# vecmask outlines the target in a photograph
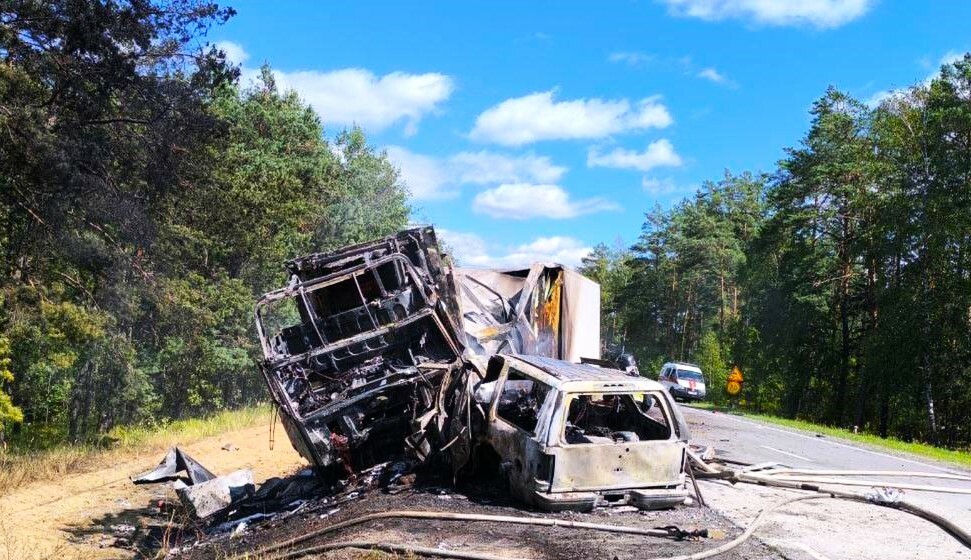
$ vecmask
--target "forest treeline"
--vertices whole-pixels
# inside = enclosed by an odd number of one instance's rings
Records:
[[[24,447],[85,440],[119,425],[161,422],[263,399],[266,391],[253,365],[257,355],[252,334],[252,305],[257,295],[284,282],[283,260],[310,251],[327,249],[389,233],[407,224],[410,211],[406,189],[385,154],[374,151],[360,130],[331,131],[331,141],[314,111],[293,93],[278,90],[267,68],[256,85],[241,88],[237,70],[204,37],[234,13],[203,0],[148,0],[113,2],[11,0],[0,3],[0,439]]]
[[[626,249],[599,245],[582,269],[603,284],[604,330],[610,344],[636,353],[646,374],[656,374],[663,360],[696,360],[710,377],[715,400],[725,401],[724,381],[733,364],[742,368],[746,380],[741,400],[755,410],[964,449],[971,445],[971,54],[961,60],[943,67],[936,79],[889,95],[874,109],[831,87],[813,106],[808,133],[769,173],[730,174],[702,185],[696,194],[667,211],[657,209],[647,214],[638,242]]]
[[[407,191],[387,156],[371,147],[361,130],[331,131],[295,93],[278,90],[268,68],[255,85],[240,86],[238,70],[204,40],[208,31],[234,14],[204,0],[74,1],[9,0],[0,4],[0,439],[22,447],[89,440],[119,425],[163,422],[262,399],[265,389],[253,366],[252,303],[257,295],[284,282],[282,262],[291,256],[373,238],[404,227],[410,214]],[[597,247],[582,268],[603,285],[603,328],[608,344],[634,351],[648,374],[669,358],[698,361],[712,379],[713,398],[723,399],[724,378],[733,364],[745,370],[744,402],[758,410],[955,447],[971,446],[971,57],[966,56],[926,83],[892,94],[873,109],[832,88],[813,105],[810,131],[770,173],[725,174],[673,208],[648,212],[640,237],[631,248]]]

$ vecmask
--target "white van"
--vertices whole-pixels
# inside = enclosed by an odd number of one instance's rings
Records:
[[[697,401],[703,400],[706,396],[706,385],[704,376],[701,369],[695,364],[676,362],[671,362],[663,364],[658,380],[670,393],[676,400]]]

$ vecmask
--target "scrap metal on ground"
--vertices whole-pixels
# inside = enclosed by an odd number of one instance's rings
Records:
[[[254,494],[255,488],[252,471],[244,468],[222,476],[216,476],[187,454],[177,447],[173,447],[166,454],[156,468],[151,471],[132,477],[134,484],[147,484],[171,481],[178,497],[188,512],[196,518],[205,519],[224,512]]]

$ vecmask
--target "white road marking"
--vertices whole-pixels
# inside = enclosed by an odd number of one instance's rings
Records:
[[[829,558],[823,555],[817,551],[810,547],[801,543],[790,543],[792,547],[803,551],[810,555],[814,560],[830,560]]]
[[[727,419],[736,422],[756,427],[762,429],[766,429],[799,437],[816,442],[824,443],[857,451],[913,464],[932,469],[953,474],[966,475],[966,471],[959,471],[902,457],[875,451],[852,445],[837,442],[827,438],[825,439],[806,435],[790,430],[778,428],[761,423],[748,420],[744,420],[725,414],[719,414],[718,417]],[[692,409],[692,411],[702,414],[716,415],[713,413],[697,409]]]
[[[782,454],[805,461],[811,463],[815,461],[802,456],[765,445],[760,445],[760,447]]]

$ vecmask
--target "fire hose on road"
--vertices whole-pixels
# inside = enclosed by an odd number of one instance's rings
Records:
[[[695,453],[689,453],[689,459],[696,468],[695,476],[700,479],[715,479],[812,492],[816,494],[798,496],[765,509],[759,515],[740,537],[727,544],[705,552],[692,555],[669,558],[664,560],[699,560],[723,553],[742,543],[765,521],[767,514],[781,507],[800,500],[827,497],[877,505],[894,509],[920,517],[935,524],[955,538],[964,546],[971,549],[971,534],[947,518],[903,499],[901,490],[906,489],[957,494],[971,494],[970,489],[907,484],[884,481],[856,480],[830,477],[873,476],[938,478],[971,482],[971,477],[945,473],[878,471],[802,470],[783,468],[750,472],[745,469],[718,468],[702,460]],[[820,486],[818,483],[869,486],[877,490],[867,494],[846,491],[831,487]]]
[[[442,511],[422,511],[398,510],[370,514],[357,517],[305,533],[295,538],[272,545],[261,550],[260,554],[282,551],[279,555],[267,557],[273,560],[282,560],[320,553],[337,548],[361,548],[361,543],[334,543],[301,549],[291,548],[309,540],[347,528],[376,520],[393,518],[404,519],[427,519],[451,521],[470,521],[521,524],[551,527],[562,527],[666,538],[707,537],[707,530],[686,531],[675,528],[646,528],[583,522],[559,519],[480,514],[470,514]],[[412,547],[415,553],[446,557],[463,558],[501,558],[493,555],[474,553],[463,553],[442,549],[426,549],[422,552],[413,547],[389,543],[369,543],[371,547],[378,548],[378,544],[384,547],[397,547],[399,552]],[[432,554],[429,550],[437,551]]]

